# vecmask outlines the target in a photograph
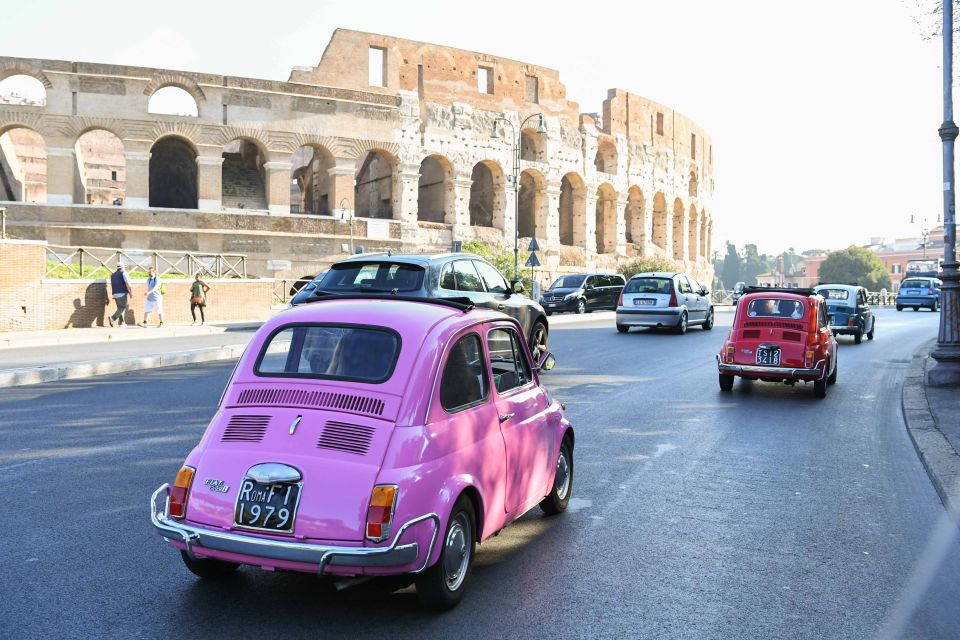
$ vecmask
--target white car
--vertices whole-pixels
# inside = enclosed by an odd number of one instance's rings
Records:
[[[712,329],[714,322],[714,310],[709,297],[709,291],[688,274],[665,272],[652,272],[634,275],[625,285],[618,301],[616,312],[616,327],[619,332],[626,333],[632,327],[670,328],[682,335],[690,325],[699,325],[705,330]]]

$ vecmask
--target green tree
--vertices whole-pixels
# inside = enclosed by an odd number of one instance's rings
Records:
[[[512,249],[501,245],[489,245],[478,240],[471,240],[462,244],[462,251],[475,254],[485,259],[498,269],[508,282],[513,282],[514,266],[514,258]],[[520,278],[528,294],[532,293],[531,269],[523,266],[530,254],[521,250],[519,254]]]
[[[720,271],[723,288],[728,289],[732,289],[737,282],[741,281],[742,260],[734,244],[729,242],[726,245],[727,252],[723,261],[723,265]]]
[[[822,283],[855,283],[865,287],[871,291],[877,291],[882,288],[891,289],[891,281],[880,259],[871,250],[861,247],[851,246],[846,249],[831,252],[819,267],[819,278]]]
[[[765,254],[759,254],[756,244],[748,244],[744,246],[743,265],[741,273],[741,279],[749,285],[757,285],[757,276],[770,271],[772,267],[772,261],[770,257]]]
[[[619,270],[622,275],[628,279],[638,273],[654,272],[677,271],[678,269],[677,263],[667,258],[650,257],[639,259],[621,266]]]

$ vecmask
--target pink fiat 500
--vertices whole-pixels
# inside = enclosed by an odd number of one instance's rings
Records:
[[[261,327],[240,360],[215,416],[170,485],[164,484],[151,497],[153,527],[179,550],[188,569],[202,578],[220,578],[242,565],[353,577],[413,573],[421,603],[436,609],[450,608],[460,600],[478,542],[483,541],[537,504],[549,515],[565,511],[572,489],[574,433],[561,408],[539,382],[537,370],[553,368],[552,354],[534,366],[518,323],[503,314],[453,302],[364,297],[316,302],[281,313]]]

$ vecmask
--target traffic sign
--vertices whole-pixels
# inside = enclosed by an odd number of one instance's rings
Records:
[[[531,252],[524,266],[533,268],[541,266],[541,264],[535,252]]]
[[[533,252],[540,250],[540,248],[535,237],[532,237],[529,244],[527,248],[528,251]]]

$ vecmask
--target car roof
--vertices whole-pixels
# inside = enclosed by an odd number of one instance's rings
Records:
[[[756,298],[762,298],[767,297],[798,300],[822,299],[819,295],[813,296],[801,293],[794,293],[778,288],[770,288],[770,291],[758,291],[754,290],[744,294],[741,300],[746,299],[749,301]]]
[[[643,273],[638,273],[631,276],[631,279],[641,277],[658,277],[671,278],[680,275],[684,275],[680,272],[641,272]]]
[[[335,264],[341,264],[351,262],[387,262],[413,264],[423,266],[428,266],[432,264],[439,264],[456,258],[475,259],[484,260],[476,254],[465,252],[459,252],[457,253],[423,254],[396,254],[388,255],[383,253],[371,254],[357,254]]]
[[[864,287],[858,285],[842,284],[829,284],[825,283],[814,286],[814,291],[818,291],[821,289],[834,289],[845,290],[850,292],[854,292],[864,288]]]

